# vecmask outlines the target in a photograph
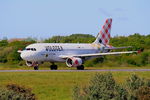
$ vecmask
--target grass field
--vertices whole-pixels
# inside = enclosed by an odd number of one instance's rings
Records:
[[[96,72],[1,72],[0,75],[0,85],[3,86],[10,83],[14,83],[28,87],[32,88],[34,93],[36,94],[39,100],[71,100],[72,98],[72,89],[74,85],[78,84],[82,86],[83,84],[83,86],[87,84],[89,84],[88,83],[90,79]],[[112,72],[116,81],[120,83],[120,84],[124,82],[127,77],[134,73],[140,76],[140,77],[149,78],[150,76],[150,72]]]

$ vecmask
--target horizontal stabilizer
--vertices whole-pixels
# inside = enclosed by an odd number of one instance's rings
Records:
[[[129,46],[125,47],[117,47],[105,48],[105,50],[112,50],[121,49],[132,48],[132,46]]]

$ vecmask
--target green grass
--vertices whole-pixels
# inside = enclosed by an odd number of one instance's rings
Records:
[[[36,94],[39,100],[71,100],[72,98],[72,89],[74,85],[78,84],[82,86],[87,85],[90,79],[96,72],[1,72],[0,75],[0,85],[3,86],[10,83],[14,83],[28,87],[32,88],[34,93]],[[127,77],[134,73],[140,76],[140,77],[149,78],[150,74],[149,72],[112,72],[117,82],[122,83],[124,82]],[[102,73],[104,73],[103,71]]]

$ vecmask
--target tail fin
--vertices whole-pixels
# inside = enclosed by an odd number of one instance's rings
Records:
[[[101,44],[108,45],[109,43],[110,37],[110,33],[111,29],[112,19],[110,18],[111,19],[106,19],[106,21],[101,30],[98,34],[96,40],[93,42],[97,44],[99,43],[103,43]]]

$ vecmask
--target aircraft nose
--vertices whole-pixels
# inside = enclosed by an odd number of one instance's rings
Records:
[[[30,52],[26,51],[22,51],[20,55],[23,60],[29,61],[33,61],[39,59],[39,57],[37,57],[37,53]]]
[[[28,53],[22,52],[20,55],[23,60],[26,60],[30,57],[26,54]]]

